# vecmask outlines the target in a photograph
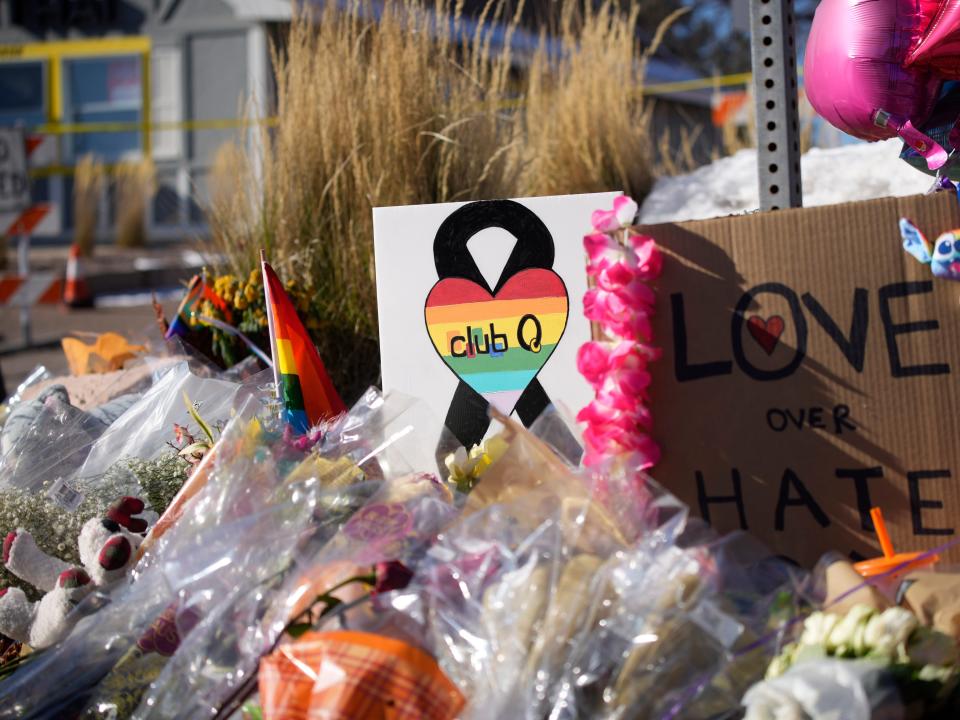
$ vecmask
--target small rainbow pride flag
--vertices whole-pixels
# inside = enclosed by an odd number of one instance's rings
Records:
[[[275,272],[265,260],[263,251],[261,257],[270,338],[278,396],[283,406],[283,417],[297,433],[304,433],[322,420],[331,418],[345,411],[345,406],[335,389],[318,353]]]
[[[174,317],[164,337],[166,339],[171,339],[174,335],[184,337],[189,331],[189,319],[198,312],[197,304],[202,300],[208,300],[224,314],[227,323],[232,321],[230,310],[226,302],[209,287],[200,274],[196,274],[190,280],[184,297],[180,304]]]

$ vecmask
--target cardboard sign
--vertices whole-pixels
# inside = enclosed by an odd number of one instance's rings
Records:
[[[27,208],[30,204],[30,190],[27,166],[25,136],[22,129],[4,128],[0,130],[0,212],[15,212]]]
[[[880,555],[869,516],[870,506],[881,506],[898,553],[933,548],[960,532],[960,406],[957,379],[960,363],[960,283],[934,278],[930,269],[903,251],[897,221],[908,216],[930,240],[960,225],[960,207],[953,193],[901,198],[643,228],[664,250],[665,264],[658,288],[656,342],[665,353],[652,367],[655,435],[665,454],[652,475],[719,530],[748,529],[777,551],[809,566],[830,549],[859,558]]]
[[[469,447],[481,441],[489,426],[487,408],[492,405],[505,414],[514,413],[529,426],[551,402],[575,411],[590,401],[592,392],[576,369],[576,350],[590,338],[590,327],[582,313],[582,298],[587,288],[582,238],[590,229],[590,214],[597,209],[609,208],[618,193],[382,208],[373,210],[383,389],[425,399],[459,444]]]

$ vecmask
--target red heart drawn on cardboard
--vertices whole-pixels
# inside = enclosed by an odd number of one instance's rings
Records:
[[[778,315],[771,316],[765,320],[759,316],[755,315],[748,319],[747,326],[751,336],[766,353],[768,355],[772,355],[785,328],[785,323],[783,318]]]

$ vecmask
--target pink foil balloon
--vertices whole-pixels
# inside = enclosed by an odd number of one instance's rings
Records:
[[[919,14],[922,19],[922,35],[908,54],[904,63],[906,67],[929,70],[942,79],[960,79],[960,0],[919,0]]]
[[[834,126],[854,136],[868,140],[878,140],[901,135],[919,150],[929,149],[928,139],[913,130],[912,125],[919,125],[929,116],[937,97],[940,80],[925,68],[905,68],[904,61],[925,28],[930,16],[924,15],[917,0],[823,0],[817,9],[807,44],[804,69],[806,94],[814,109]],[[884,126],[877,123],[878,111],[892,119]]]

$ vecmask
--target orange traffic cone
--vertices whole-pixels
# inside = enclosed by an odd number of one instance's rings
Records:
[[[63,297],[63,303],[70,308],[93,307],[93,297],[82,273],[80,246],[75,243],[70,247]]]

